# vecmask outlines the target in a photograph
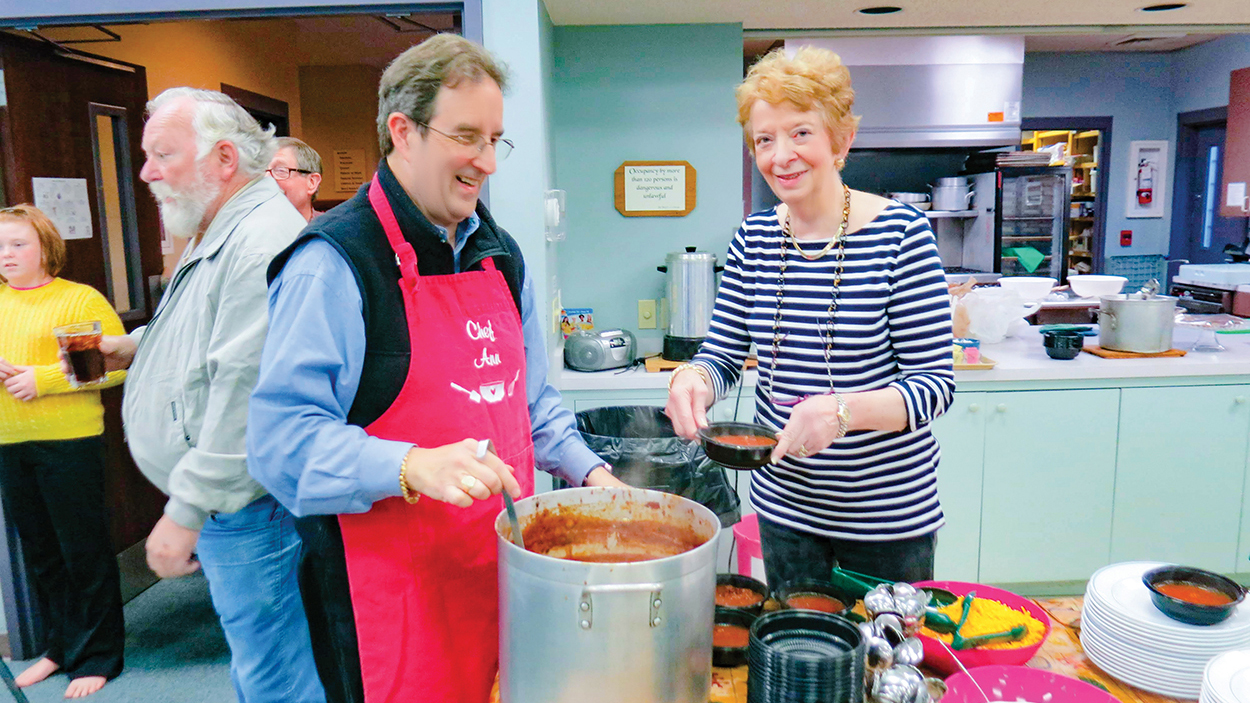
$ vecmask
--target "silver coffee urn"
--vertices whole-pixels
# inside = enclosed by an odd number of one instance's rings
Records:
[[[667,274],[667,297],[670,311],[668,329],[663,341],[662,358],[671,361],[688,361],[695,355],[707,334],[710,326],[716,294],[716,273],[724,269],[717,265],[716,254],[696,251],[696,247],[686,247],[685,251],[668,253],[664,266],[658,266],[657,270]]]

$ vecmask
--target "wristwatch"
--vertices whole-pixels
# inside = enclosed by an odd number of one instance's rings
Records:
[[[849,407],[842,394],[835,393],[834,397],[837,403],[837,410],[836,415],[838,422],[838,430],[835,439],[841,439],[846,435],[851,423],[851,416]]]

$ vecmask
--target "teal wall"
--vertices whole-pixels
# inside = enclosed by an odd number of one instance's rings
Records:
[[[597,328],[623,327],[652,340],[662,337],[663,329],[637,331],[637,300],[663,297],[664,275],[656,271],[667,253],[691,246],[716,253],[721,262],[742,215],[742,137],[736,118],[734,90],[742,75],[742,28],[739,24],[586,27],[558,26],[554,28],[554,61],[552,123],[556,187],[567,192],[568,238],[560,246],[558,272],[564,307],[593,307]],[[622,217],[614,207],[613,173],[625,160],[685,160],[697,171],[697,206],[687,217]]]
[[[1108,210],[1106,255],[1167,255],[1169,246],[1177,119],[1179,113],[1228,105],[1229,72],[1250,66],[1250,35],[1231,35],[1179,51],[1167,53],[1029,53],[1025,59],[1023,115],[1027,117],[1078,116],[1113,116],[1112,166]],[[1127,180],[1132,171],[1128,163],[1130,142],[1136,140],[1169,140],[1168,189],[1164,194],[1165,213],[1162,219],[1125,219]],[[1133,247],[1119,247],[1118,232],[1127,228],[1134,231]]]
[[[1172,104],[1173,87],[1171,61],[1166,53],[1030,53],[1025,56],[1022,107],[1023,117],[1112,116],[1112,158],[1107,206],[1106,256],[1166,254],[1169,245],[1171,191],[1176,119]],[[1140,140],[1166,140],[1173,142],[1168,155],[1168,183],[1164,195],[1165,210],[1162,218],[1126,218],[1128,180],[1133,171],[1129,168],[1130,142]],[[1133,230],[1133,246],[1120,247],[1118,233],[1125,229]]]
[[[1228,105],[1229,75],[1233,70],[1250,67],[1250,35],[1231,35],[1176,53],[1174,60],[1174,106],[1177,113]]]

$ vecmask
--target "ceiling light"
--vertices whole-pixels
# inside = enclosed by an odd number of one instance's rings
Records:
[[[897,6],[873,6],[857,9],[855,12],[866,15],[884,15],[897,13],[902,11],[902,8]]]
[[[1188,6],[1188,3],[1185,3],[1166,3],[1150,5],[1139,8],[1139,11],[1146,12],[1160,12],[1180,9]]]

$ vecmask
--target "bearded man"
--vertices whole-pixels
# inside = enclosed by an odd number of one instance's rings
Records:
[[[138,468],[170,498],[146,543],[148,564],[159,577],[181,577],[203,567],[232,655],[231,674],[240,702],[324,702],[324,692],[316,672],[296,574],[302,547],[291,515],[248,474],[245,447],[248,399],[255,383],[267,329],[266,270],[273,256],[290,244],[306,223],[265,171],[277,145],[250,115],[223,93],[173,87],[150,101],[142,144],[147,159],[140,173],[158,201],[163,225],[172,235],[189,241],[150,324],[126,336],[106,337],[101,346],[110,369],[129,368],[123,411],[127,441]]]

